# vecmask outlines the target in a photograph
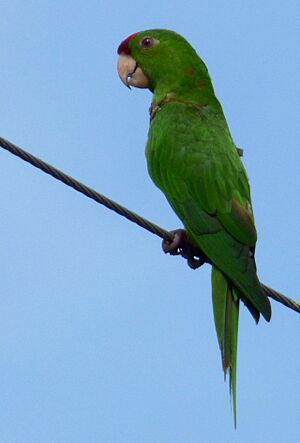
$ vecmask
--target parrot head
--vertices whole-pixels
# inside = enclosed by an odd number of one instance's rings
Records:
[[[147,88],[151,90],[156,98],[162,99],[167,94],[171,94],[188,99],[194,99],[198,96],[203,96],[213,92],[211,81],[206,66],[189,43],[181,36],[173,31],[156,29],[158,30],[148,30],[135,33],[126,38],[118,47],[119,60],[118,61],[118,71],[121,81],[128,87]]]

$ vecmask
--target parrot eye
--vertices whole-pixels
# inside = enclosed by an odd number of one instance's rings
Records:
[[[148,37],[144,37],[140,42],[140,44],[141,48],[146,49],[150,49],[155,46],[159,43],[159,40],[157,40],[151,37],[147,36]]]

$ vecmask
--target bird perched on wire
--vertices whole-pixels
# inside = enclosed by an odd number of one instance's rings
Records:
[[[190,266],[195,268],[208,261],[212,266],[212,294],[215,324],[222,357],[223,371],[230,374],[230,388],[233,398],[234,421],[236,425],[236,375],[239,308],[240,300],[244,303],[257,323],[261,315],[269,322],[271,317],[271,308],[268,295],[278,293],[259,282],[255,261],[255,248],[257,237],[252,207],[248,177],[229,129],[221,106],[216,96],[207,67],[192,47],[183,37],[172,31],[155,29],[132,34],[121,43],[118,49],[118,73],[123,83],[128,87],[147,88],[154,94],[150,112],[150,126],[146,151],[149,174],[156,185],[160,188],[186,229],[175,231],[174,241],[163,245],[165,251],[175,255],[180,251],[188,260]],[[194,250],[200,250],[201,259],[194,259]]]

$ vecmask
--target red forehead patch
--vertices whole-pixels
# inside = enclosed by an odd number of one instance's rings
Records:
[[[136,37],[138,33],[134,33],[128,37],[119,45],[118,50],[118,54],[124,53],[128,55],[132,52],[128,46],[129,42]]]

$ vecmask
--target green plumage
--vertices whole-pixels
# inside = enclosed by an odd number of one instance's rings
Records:
[[[240,297],[237,292],[228,279],[219,269],[214,266],[212,268],[212,292],[214,315],[216,330],[222,357],[222,365],[225,376],[228,369],[230,370],[230,388],[233,398],[234,423],[236,427],[236,381],[237,359],[238,319],[239,321],[239,305]]]
[[[236,368],[239,302],[241,298],[258,322],[260,312],[268,322],[271,316],[271,307],[257,277],[254,255],[256,236],[248,178],[230,133],[220,104],[216,98],[206,66],[186,40],[174,32],[162,30],[149,30],[138,34],[128,41],[128,52],[135,60],[149,80],[149,87],[153,93],[151,121],[146,152],[149,173],[155,183],[163,192],[174,210],[182,221],[190,239],[204,252],[212,264],[212,279],[214,316],[218,340],[221,350],[224,373],[229,370],[235,422],[236,424]],[[150,49],[141,47],[141,40],[147,36],[154,38],[157,43]]]

